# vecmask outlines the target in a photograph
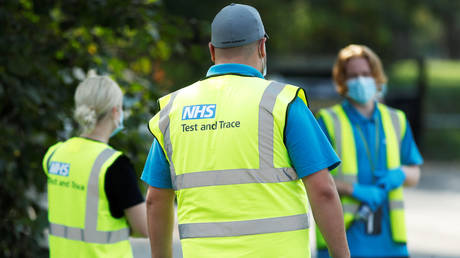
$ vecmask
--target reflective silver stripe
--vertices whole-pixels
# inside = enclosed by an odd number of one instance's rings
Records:
[[[67,239],[79,241],[83,241],[93,243],[107,244],[114,243],[121,241],[128,240],[129,234],[129,229],[127,228],[122,229],[115,231],[108,231],[106,232],[102,231],[88,232],[85,230],[80,228],[70,227],[53,223],[50,223],[50,234],[54,236],[62,237]],[[88,235],[92,235],[91,239],[87,239],[84,237]]]
[[[399,146],[401,145],[402,137],[401,133],[401,129],[402,125],[400,123],[396,110],[389,108],[388,109],[391,119],[395,132],[397,140],[398,140]]]
[[[332,117],[333,121],[334,138],[335,148],[339,157],[343,156],[342,155],[342,137],[341,133],[342,129],[341,128],[341,124],[337,114],[334,110],[330,109],[326,109],[325,111]],[[341,167],[339,166],[338,170],[341,172]]]
[[[333,121],[334,138],[335,148],[336,152],[339,157],[342,157],[342,136],[341,132],[342,130],[340,121],[336,112],[330,108],[324,110],[332,117]],[[337,173],[336,178],[342,180],[344,180],[340,178],[343,177],[342,165],[337,166]]]
[[[273,81],[268,85],[263,94],[259,105],[258,134],[259,168],[273,168],[273,155],[274,123],[273,110],[278,96],[284,88],[285,84]]]
[[[241,221],[222,222],[202,223],[179,224],[180,239],[193,238],[218,237],[230,237],[246,235],[264,234],[269,233],[283,232],[306,229],[309,228],[309,218],[308,214],[301,214],[297,215],[253,220]]]
[[[293,181],[297,179],[297,172],[292,168],[266,168],[264,169],[245,169],[223,170],[188,173],[179,175],[176,176],[176,185],[177,189],[209,186],[218,185],[243,184],[254,183],[273,183]]]
[[[389,202],[390,211],[391,210],[395,210],[404,209],[404,202],[402,201],[395,201],[393,200]]]
[[[342,158],[343,151],[342,140],[342,125],[337,113],[331,108],[325,110],[332,117],[333,121],[334,129],[333,127],[334,133],[334,137],[335,149],[339,157]],[[349,183],[356,183],[357,179],[356,175],[344,174],[342,169],[343,165],[342,164],[337,167],[337,174],[335,175],[335,179]]]
[[[173,93],[172,93],[169,101],[166,106],[162,109],[160,111],[159,124],[159,128],[163,135],[164,139],[164,147],[167,155],[170,162],[169,167],[170,165],[170,171],[172,183],[172,185],[176,190],[175,183],[176,179],[176,175],[174,165],[172,161],[173,150],[170,135],[170,120],[169,116],[174,100],[177,95],[177,91]]]
[[[346,203],[342,203],[343,212],[346,213],[350,213],[354,214],[358,211],[359,205],[359,204]]]
[[[87,188],[86,204],[85,215],[85,226],[84,237],[85,241],[91,242],[95,241],[97,225],[98,216],[99,194],[99,176],[103,165],[116,151],[110,148],[107,148],[101,152],[96,159],[93,164],[90,175]]]
[[[116,151],[111,148],[106,148],[98,155],[93,164],[90,174],[87,187],[85,215],[85,227],[84,229],[67,226],[54,223],[50,223],[50,234],[69,239],[83,241],[93,243],[113,243],[128,239],[129,235],[129,229],[126,228],[115,231],[97,231],[99,196],[99,176],[103,165]]]

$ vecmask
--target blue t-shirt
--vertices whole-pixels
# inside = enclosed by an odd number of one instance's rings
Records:
[[[352,124],[358,162],[358,183],[368,185],[373,184],[380,175],[378,173],[374,175],[371,168],[371,164],[374,164],[376,171],[386,171],[386,148],[383,129],[380,113],[376,107],[370,119],[363,116],[353,107],[349,101],[345,100],[342,105],[349,119]],[[353,257],[400,257],[409,256],[406,244],[397,244],[392,239],[391,233],[388,202],[385,202],[383,207],[382,226],[381,234],[377,235],[369,235],[365,233],[365,226],[364,222],[360,220],[353,223],[347,231],[347,237],[352,258]],[[402,141],[400,155],[401,165],[420,165],[424,162],[413,138],[409,124],[406,120],[407,129]],[[369,159],[366,148],[359,131],[358,125],[368,145],[372,162]],[[327,250],[318,251],[318,258],[329,257]],[[323,120],[319,118],[318,122],[328,137],[329,137]],[[378,133],[375,126],[378,126]]]
[[[289,107],[286,125],[285,136],[285,142],[293,167],[296,169],[299,179],[326,168],[333,169],[340,163],[340,161],[327,138],[319,126],[312,113],[301,99],[297,97]],[[155,138],[147,158],[141,179],[151,186],[159,188],[172,188],[169,164],[161,147]],[[262,74],[258,71],[250,66],[239,64],[223,64],[213,66],[208,70],[207,77],[231,73],[246,76],[255,76],[263,78]]]

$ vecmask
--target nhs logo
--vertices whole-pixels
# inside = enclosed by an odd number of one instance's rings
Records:
[[[199,119],[206,119],[215,118],[216,106],[216,104],[202,104],[204,105],[199,105],[185,106],[183,109],[182,116],[182,120]]]
[[[57,162],[53,161],[50,165],[49,172],[50,174],[62,176],[69,176],[70,164],[68,163]]]

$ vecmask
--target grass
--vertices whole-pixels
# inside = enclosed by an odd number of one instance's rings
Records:
[[[437,59],[427,61],[428,81],[428,85],[431,85],[436,88],[440,87],[441,88],[460,89],[460,61],[441,60]]]

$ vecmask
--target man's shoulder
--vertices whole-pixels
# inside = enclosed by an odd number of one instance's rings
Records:
[[[266,80],[267,82],[277,84],[281,86],[282,87],[290,87],[298,89],[302,89],[302,87],[286,82],[279,81],[275,80]],[[265,80],[264,78],[263,80]]]

